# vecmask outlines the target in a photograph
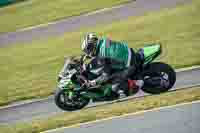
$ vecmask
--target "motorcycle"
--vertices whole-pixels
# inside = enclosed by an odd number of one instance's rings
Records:
[[[86,56],[84,55],[79,58],[69,58],[65,60],[65,63],[58,77],[58,83],[56,91],[54,95],[54,100],[56,105],[63,110],[68,111],[73,111],[81,109],[88,105],[91,100],[94,102],[115,100],[119,98],[114,94],[112,92],[110,83],[94,86],[87,86],[85,81],[94,79],[98,77],[98,76],[88,70],[87,71],[84,62]],[[162,49],[160,44],[150,45],[139,49],[142,50],[144,54],[144,60],[140,67],[138,67],[135,73],[126,80],[132,79],[136,80],[139,79],[143,79],[145,85],[141,89],[145,92],[152,94],[158,94],[166,92],[172,88],[176,81],[176,74],[173,68],[169,65],[165,63],[159,62],[152,62],[162,53]],[[128,87],[125,92],[126,96],[134,95],[135,93]]]

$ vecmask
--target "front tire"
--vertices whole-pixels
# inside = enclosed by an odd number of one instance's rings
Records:
[[[144,80],[144,87],[141,89],[145,92],[153,94],[158,94],[164,92],[166,92],[173,87],[176,81],[176,73],[173,68],[169,65],[161,62],[155,62],[157,63],[152,63],[146,66],[142,75],[142,76]],[[162,75],[168,76],[167,77],[167,85],[159,85],[161,84],[154,86],[156,85],[150,84],[146,81],[149,80],[144,78],[146,77],[153,78],[155,76],[162,77]]]
[[[57,89],[54,95],[54,100],[56,105],[61,109],[67,111],[73,111],[81,109],[85,107],[90,101],[90,99],[88,98],[79,97],[79,101],[78,99],[74,101],[70,101],[69,103],[69,99],[68,101],[66,94],[67,96],[66,90],[61,89]]]

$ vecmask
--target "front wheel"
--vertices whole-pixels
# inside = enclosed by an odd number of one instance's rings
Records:
[[[142,88],[145,92],[153,94],[157,94],[168,91],[168,90],[172,88],[176,81],[176,74],[173,68],[169,65],[164,63],[158,62],[154,63],[152,63],[145,67],[144,72],[143,71],[142,76],[144,80],[144,87]]]
[[[83,97],[79,96],[76,96],[76,95],[72,97],[70,95],[70,91],[62,89],[60,89],[58,88],[55,93],[54,96],[54,100],[56,105],[61,109],[67,111],[73,111],[78,110],[83,108],[89,103],[90,99],[88,98]]]

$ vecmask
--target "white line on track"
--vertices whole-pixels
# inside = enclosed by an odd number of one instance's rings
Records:
[[[49,133],[61,130],[70,128],[79,127],[85,125],[93,124],[96,123],[110,120],[115,119],[121,118],[124,117],[136,115],[145,113],[150,112],[157,111],[165,109],[169,109],[177,107],[191,104],[195,104],[200,103],[200,100],[196,101],[190,102],[187,102],[183,103],[174,105],[161,107],[148,110],[138,111],[139,112],[130,113],[118,116],[115,116],[103,119],[92,121],[84,123],[76,124],[71,126],[58,128],[49,130],[42,132],[40,133]]]
[[[200,66],[198,65],[193,65],[195,66],[187,67],[174,70],[177,72],[181,72],[189,70],[200,69]]]
[[[46,23],[33,26],[27,27],[20,29],[16,30],[19,31],[25,31],[38,28],[43,27],[47,27],[45,26],[56,24],[62,22],[60,21],[64,21],[70,18],[82,16],[88,16],[103,12],[104,12],[114,9],[120,8],[127,5],[129,3],[124,3],[124,4],[116,6],[112,6],[114,7],[100,9],[86,13],[86,14],[79,15],[75,16],[77,15],[69,17],[68,17],[64,19],[59,20],[52,22],[50,22]]]

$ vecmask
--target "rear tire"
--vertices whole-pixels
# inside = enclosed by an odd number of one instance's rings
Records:
[[[73,111],[81,109],[85,107],[90,101],[90,99],[88,98],[82,98],[82,100],[78,102],[80,103],[78,104],[74,104],[73,106],[69,104],[65,103],[62,101],[61,100],[61,96],[64,95],[65,95],[66,91],[67,90],[57,89],[54,95],[54,100],[56,105],[61,109],[67,111]]]
[[[169,65],[161,62],[155,62],[157,63],[152,63],[146,66],[143,73],[142,74],[143,79],[146,77],[144,76],[149,76],[154,75],[160,73],[160,74],[163,73],[167,74],[168,78],[168,86],[163,87],[161,86],[155,86],[155,87],[150,85],[146,83],[144,83],[144,87],[141,89],[145,92],[153,94],[158,94],[164,92],[166,92],[173,87],[176,81],[176,73],[173,68]]]

